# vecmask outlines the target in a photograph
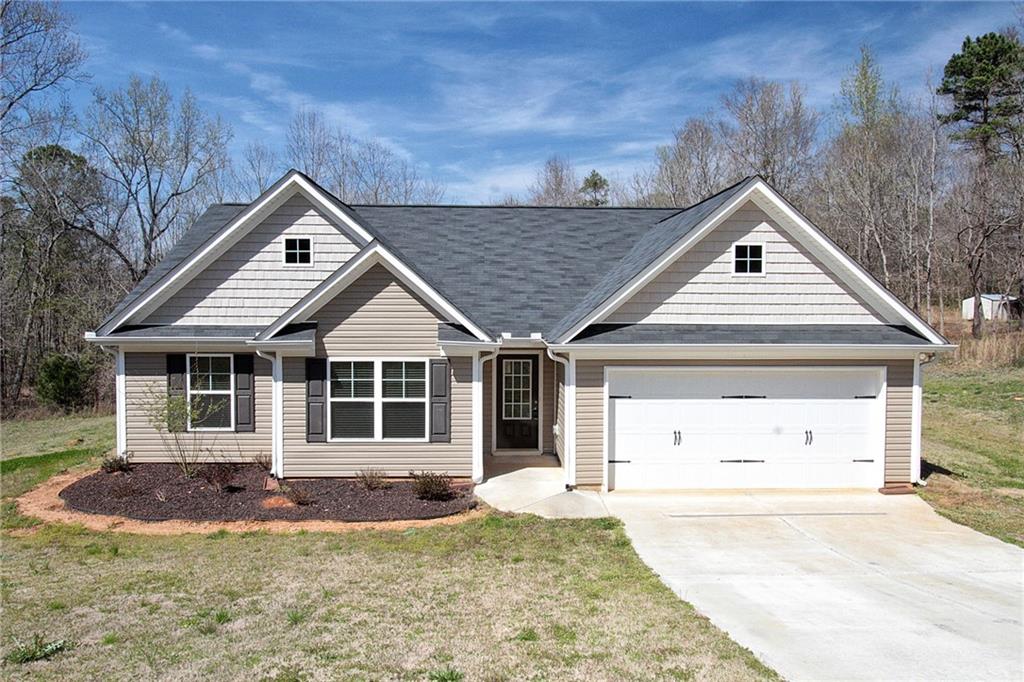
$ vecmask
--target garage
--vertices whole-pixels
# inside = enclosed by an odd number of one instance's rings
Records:
[[[614,489],[850,488],[878,488],[884,484],[885,367],[785,367],[607,367],[608,487]]]

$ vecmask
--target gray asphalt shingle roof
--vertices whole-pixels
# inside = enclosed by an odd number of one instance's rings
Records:
[[[386,206],[357,205],[353,208],[371,230],[382,235],[385,243],[392,245],[400,258],[409,262],[453,304],[494,337],[505,331],[517,336],[546,331],[603,278],[611,265],[627,254],[634,243],[660,221],[679,212],[675,209],[502,207],[450,206]]]
[[[918,345],[929,342],[907,327],[894,325],[783,325],[779,324],[757,325],[741,324],[719,325],[696,324],[686,325],[658,324],[591,324],[572,343],[582,345],[605,344],[628,344],[645,345],[668,344],[770,344],[847,345]]]

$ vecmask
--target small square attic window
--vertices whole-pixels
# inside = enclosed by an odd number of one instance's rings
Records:
[[[763,252],[764,246],[761,244],[736,244],[734,247],[734,274],[749,275],[759,275],[764,273],[764,261]]]
[[[284,241],[284,264],[289,265],[306,265],[311,264],[312,260],[311,245],[311,239],[307,238],[286,238]]]

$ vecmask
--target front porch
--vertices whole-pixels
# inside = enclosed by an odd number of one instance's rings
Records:
[[[484,481],[476,486],[474,491],[481,500],[498,510],[517,513],[529,513],[548,518],[595,518],[609,515],[599,494],[592,491],[566,490],[566,479],[564,470],[556,455],[486,455],[484,459]]]

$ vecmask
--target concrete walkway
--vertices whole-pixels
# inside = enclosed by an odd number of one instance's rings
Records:
[[[596,518],[610,515],[597,492],[567,491],[565,487],[565,475],[556,458],[550,456],[540,457],[492,456],[485,460],[485,482],[476,486],[474,491],[479,498],[489,505],[499,510],[520,513],[530,513],[547,518]]]
[[[499,509],[557,517],[615,516],[621,518],[639,556],[677,593],[786,678],[796,680],[1019,680],[1024,678],[1023,550],[943,519],[917,496],[883,496],[876,493],[841,492],[689,493],[565,492],[561,469],[524,469],[496,475],[476,489],[484,500]]]

